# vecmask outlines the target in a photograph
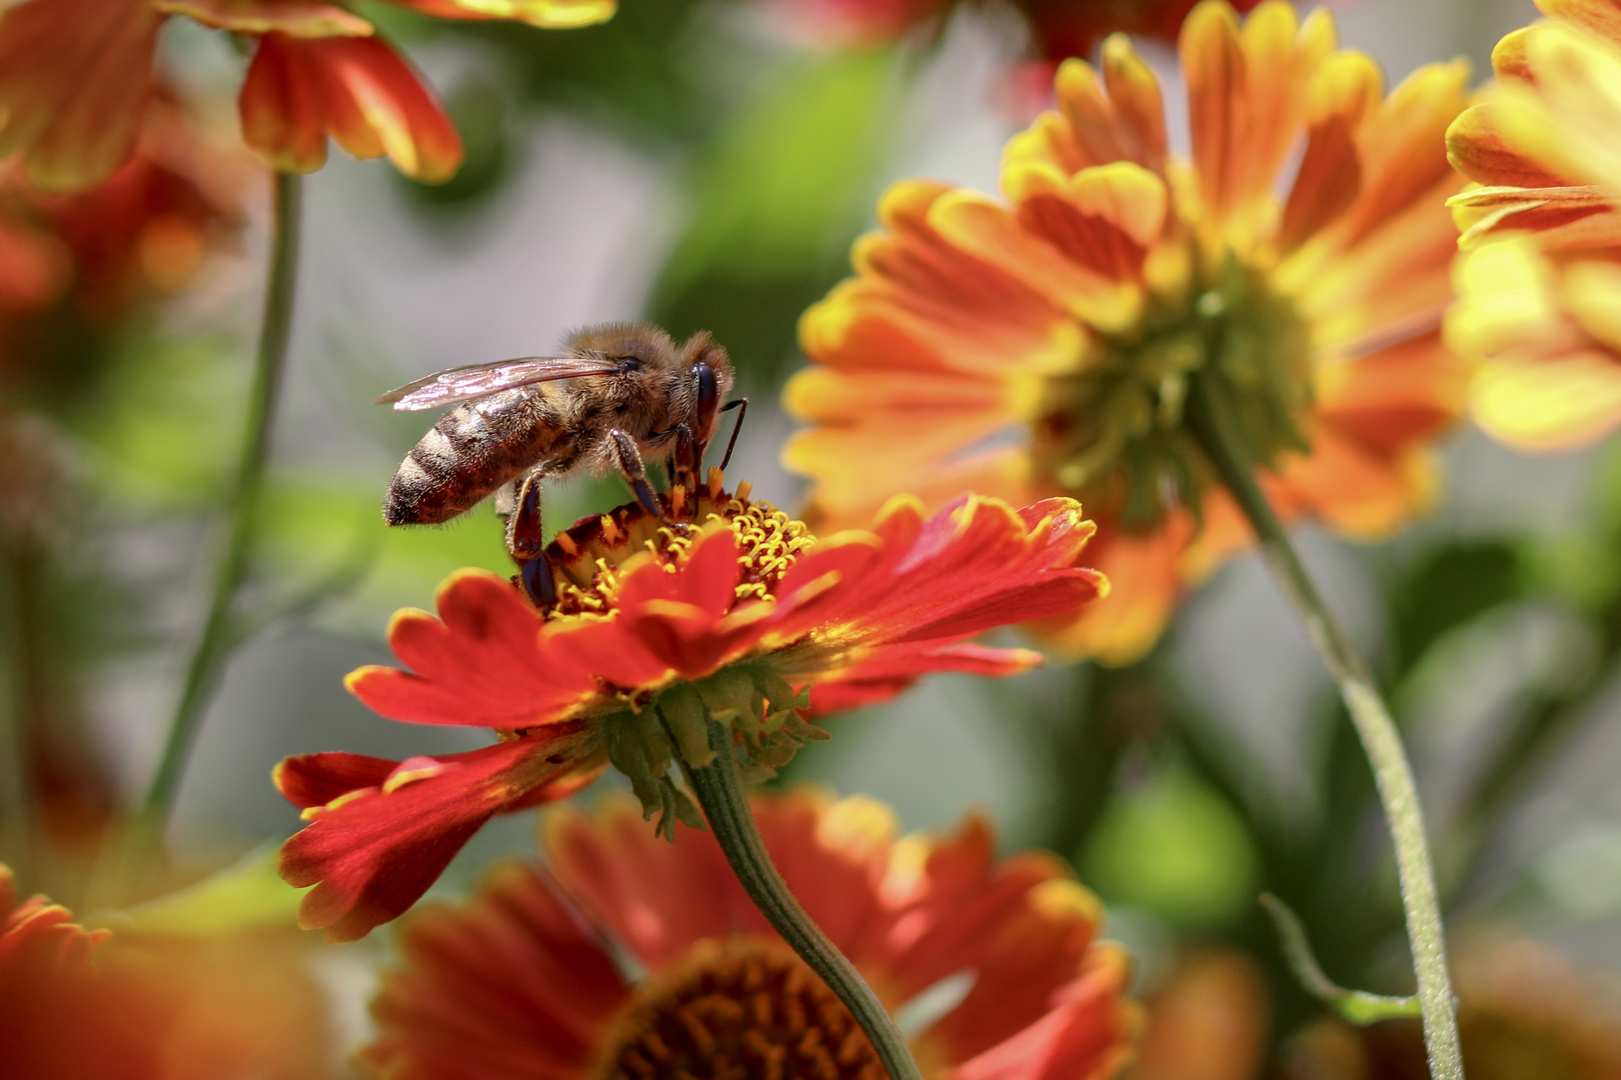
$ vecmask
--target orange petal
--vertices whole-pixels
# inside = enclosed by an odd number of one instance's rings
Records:
[[[1505,138],[1498,121],[1501,105],[1494,102],[1484,102],[1465,109],[1446,130],[1448,159],[1458,171],[1480,184],[1537,188],[1561,186],[1567,182]]]
[[[68,190],[91,186],[107,179],[131,154],[150,93],[157,31],[162,18],[146,0],[34,0],[6,9],[0,20],[0,157],[24,151],[29,179],[41,189]]]
[[[1621,8],[1612,0],[1537,0],[1537,7],[1548,17],[1582,26],[1621,47]]]
[[[296,37],[367,36],[374,32],[370,23],[345,9],[319,0],[151,0],[159,11],[186,15],[208,26],[248,34],[281,33]]]
[[[1203,0],[1188,16],[1180,36],[1179,51],[1188,86],[1189,119],[1195,169],[1206,205],[1218,209],[1227,206],[1227,181],[1232,157],[1241,150],[1233,144],[1237,134],[1234,122],[1244,82],[1244,57],[1239,38],[1239,23],[1231,7],[1220,0]]]
[[[275,33],[261,37],[238,99],[244,141],[277,169],[292,172],[314,172],[326,161],[325,108],[317,73],[310,67],[306,55],[290,47],[291,39]]]
[[[1116,34],[1105,40],[1101,55],[1105,84],[1109,93],[1125,158],[1157,173],[1163,171],[1166,151],[1166,136],[1163,104],[1157,77],[1124,35]]]
[[[590,26],[606,21],[616,13],[617,0],[389,0],[389,2],[435,17],[457,19],[498,19],[519,21],[547,29],[569,29]]]
[[[1491,435],[1513,446],[1530,451],[1564,450],[1587,444],[1621,427],[1621,356],[1592,350],[1533,360],[1504,359],[1483,363],[1471,388],[1471,408],[1476,421]]]
[[[1510,231],[1534,231],[1538,245],[1547,250],[1601,249],[1621,246],[1621,213],[1614,199],[1597,187],[1487,187],[1470,189],[1448,200],[1456,224],[1462,231],[1458,246],[1468,248],[1494,234]]]

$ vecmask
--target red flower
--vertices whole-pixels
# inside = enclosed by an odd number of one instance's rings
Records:
[[[342,6],[317,0],[25,0],[0,16],[0,157],[21,151],[31,180],[42,189],[69,190],[100,184],[130,156],[153,88],[153,64],[160,23],[172,13],[181,13],[209,26],[261,39],[240,100],[247,144],[277,168],[307,172],[321,167],[329,134],[357,157],[387,156],[407,175],[430,182],[448,178],[460,164],[462,151],[452,124],[412,68],[376,35],[372,24]],[[397,4],[437,16],[464,19],[513,19],[539,26],[582,26],[612,16],[615,0],[396,0]]]
[[[648,813],[662,811],[661,829],[692,808],[668,778],[675,738],[687,761],[703,764],[708,719],[729,723],[761,763],[780,764],[803,739],[824,736],[800,717],[891,697],[931,670],[1014,673],[1040,660],[1034,653],[969,645],[965,639],[995,626],[1070,612],[1107,588],[1100,575],[1074,565],[1093,530],[1074,501],[1054,498],[1017,512],[1000,501],[965,496],[927,520],[913,499],[892,500],[869,531],[842,532],[820,541],[776,509],[722,492],[718,471],[693,507],[680,487],[665,501],[670,518],[702,522],[677,532],[633,506],[576,525],[550,546],[560,601],[544,618],[507,582],[482,570],[459,571],[439,590],[439,616],[403,610],[390,627],[391,646],[412,671],[367,666],[349,676],[349,689],[379,713],[400,721],[495,728],[503,741],[479,751],[396,762],[348,754],[319,754],[289,759],[277,770],[277,784],[313,823],[283,846],[280,869],[291,884],[317,886],[305,899],[300,918],[336,941],[355,938],[402,912],[428,888],[461,845],[492,815],[530,807],[587,784],[610,761],[629,776]]]
[[[661,843],[636,822],[633,803],[615,800],[595,817],[564,811],[547,821],[548,873],[517,863],[498,870],[467,905],[433,907],[414,914],[399,931],[403,967],[386,976],[373,1009],[380,1031],[360,1062],[392,1080],[486,1080],[543,1076],[553,1080],[649,1075],[883,1077],[875,1055],[845,1009],[773,932],[743,893],[710,835],[688,831],[673,845]],[[753,800],[765,842],[796,896],[892,1011],[908,1008],[927,992],[941,1003],[909,1041],[925,1075],[954,1080],[1086,1080],[1111,1076],[1127,1058],[1140,1020],[1138,1007],[1122,998],[1129,966],[1121,950],[1095,941],[1101,906],[1050,857],[1032,853],[997,861],[990,828],[973,818],[953,836],[896,838],[888,810],[861,797],[838,801],[802,790]],[[647,970],[644,979],[627,981],[607,940]]]
[[[334,37],[303,39],[273,32],[262,37],[242,89],[240,107],[244,139],[273,166],[284,171],[313,172],[324,164],[328,134],[358,159],[386,155],[405,174],[426,182],[443,181],[455,173],[462,160],[462,146],[455,128],[409,66],[386,44],[374,37]]]

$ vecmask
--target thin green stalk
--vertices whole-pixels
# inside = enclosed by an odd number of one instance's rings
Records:
[[[752,813],[732,747],[730,733],[722,724],[709,722],[709,744],[717,752],[711,764],[697,768],[683,762],[683,768],[726,859],[750,898],[780,935],[844,1003],[868,1037],[892,1080],[921,1080],[921,1074],[895,1022],[863,978],[802,909],[771,861]]]
[[[1431,1074],[1434,1080],[1461,1080],[1463,1074],[1454,1003],[1446,962],[1443,929],[1434,872],[1412,773],[1397,729],[1362,658],[1322,598],[1256,480],[1250,460],[1224,401],[1218,399],[1205,379],[1195,377],[1189,390],[1189,424],[1224,485],[1229,489],[1257,535],[1262,555],[1304,624],[1339,689],[1368,758],[1393,839]]]
[[[14,548],[25,540],[0,537],[0,556],[6,572],[3,584],[5,609],[4,644],[8,659],[3,675],[4,686],[0,698],[0,862],[6,862],[20,879],[29,877],[32,848],[32,809],[30,793],[25,656],[20,555]]]
[[[203,718],[234,644],[233,613],[236,597],[249,569],[276,408],[284,374],[296,280],[301,202],[301,179],[296,173],[275,173],[271,250],[261,328],[242,447],[227,502],[227,527],[215,568],[207,613],[188,666],[157,770],[132,823],[128,843],[129,871],[137,877],[158,846]]]

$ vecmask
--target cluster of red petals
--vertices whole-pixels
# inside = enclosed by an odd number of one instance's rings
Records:
[[[1128,969],[1123,952],[1096,941],[1100,907],[1050,856],[1031,853],[997,861],[993,833],[974,819],[952,836],[895,840],[892,819],[880,805],[856,797],[835,803],[816,792],[754,797],[755,814],[773,860],[811,918],[855,964],[892,1012],[954,976],[972,982],[959,1002],[910,1039],[928,1075],[953,1080],[1086,1080],[1111,1076],[1125,1060],[1140,1020],[1136,1006],[1122,999]],[[504,867],[463,907],[424,907],[403,924],[399,938],[404,966],[387,976],[373,1010],[381,1032],[361,1061],[395,1080],[468,1080],[521,1075],[573,1080],[599,1075],[614,1023],[635,993],[602,943],[614,939],[656,979],[707,942],[777,938],[742,890],[710,834],[687,830],[672,845],[654,837],[630,802],[612,799],[596,817],[559,810],[545,831],[549,873],[520,864]]]
[[[397,762],[348,754],[317,754],[289,759],[277,771],[277,783],[312,823],[284,845],[280,866],[291,884],[317,886],[305,899],[300,920],[339,941],[355,938],[404,911],[432,884],[457,849],[492,815],[522,809],[575,790],[603,768],[602,719],[676,682],[699,680],[743,659],[767,662],[794,687],[810,685],[812,708],[821,713],[893,696],[927,672],[949,670],[1008,675],[1038,661],[1036,654],[971,645],[965,639],[996,626],[1070,612],[1107,588],[1100,574],[1074,565],[1093,529],[1070,499],[1054,499],[1017,511],[995,500],[966,496],[926,520],[915,500],[896,499],[867,531],[836,533],[799,557],[768,599],[737,600],[740,547],[729,524],[706,526],[674,565],[640,555],[622,565],[614,608],[607,616],[543,619],[508,581],[483,571],[458,572],[439,591],[439,615],[402,611],[390,627],[391,646],[410,671],[368,666],[351,675],[347,685],[367,705],[393,720],[499,729],[516,736],[472,753]]]
[[[409,65],[385,43],[375,37],[299,38],[273,32],[262,37],[241,92],[240,107],[244,139],[279,170],[313,172],[325,162],[328,135],[358,159],[386,155],[403,173],[428,183],[447,180],[460,165],[463,151],[457,130]]]
[[[0,157],[22,152],[31,182],[46,190],[74,190],[102,183],[131,156],[152,91],[157,34],[164,19],[177,12],[210,26],[259,39],[239,104],[247,144],[278,169],[307,172],[323,165],[328,135],[358,157],[387,156],[408,176],[433,183],[450,177],[462,161],[461,141],[434,96],[410,65],[377,36],[372,25],[343,6],[318,0],[25,0],[0,15]],[[611,16],[614,0],[485,0],[464,5],[453,0],[393,0],[396,4],[439,17],[462,19],[510,18],[548,26],[585,25]]]

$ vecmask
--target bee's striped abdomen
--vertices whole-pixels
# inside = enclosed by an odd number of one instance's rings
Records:
[[[389,525],[442,523],[464,512],[543,457],[547,446],[537,444],[537,435],[544,435],[521,390],[493,399],[458,406],[439,420],[408,453],[388,488],[382,516]]]

